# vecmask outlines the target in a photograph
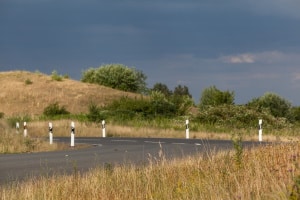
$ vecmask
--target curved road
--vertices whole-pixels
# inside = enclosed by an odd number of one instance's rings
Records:
[[[182,139],[150,138],[75,138],[75,144],[88,144],[90,147],[75,150],[70,148],[70,150],[50,152],[14,154],[4,154],[0,155],[0,184],[10,183],[16,180],[23,180],[29,177],[43,175],[49,175],[59,173],[71,173],[75,170],[82,171],[86,171],[94,167],[101,166],[108,164],[147,164],[150,158],[159,158],[159,152],[162,151],[165,158],[169,159],[177,157],[182,157],[199,153],[210,153],[220,150],[233,149],[232,141],[220,140]],[[54,142],[63,142],[68,143],[70,142],[70,138],[61,137],[59,138],[54,138]],[[243,147],[251,147],[259,145],[259,142],[243,142]]]

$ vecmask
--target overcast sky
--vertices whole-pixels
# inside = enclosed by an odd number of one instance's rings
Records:
[[[202,90],[213,85],[222,90],[235,91],[235,103],[243,104],[254,98],[262,95],[266,92],[273,92],[287,99],[294,105],[300,105],[300,0],[294,0],[117,0],[0,0],[0,71],[17,70],[39,71],[48,74],[55,70],[62,74],[69,74],[71,78],[79,80],[83,71],[91,67],[98,67],[103,64],[120,63],[143,71],[147,76],[148,87],[152,87],[154,83],[164,83],[171,89],[180,84],[188,87],[196,103],[198,103]]]

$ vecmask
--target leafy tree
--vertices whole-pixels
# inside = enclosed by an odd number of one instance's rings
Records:
[[[211,106],[228,105],[234,105],[234,93],[233,91],[225,90],[227,91],[222,91],[216,88],[216,86],[210,86],[212,87],[205,88],[202,93],[201,96],[199,105],[201,109],[202,108],[206,106]]]
[[[153,88],[152,90],[151,88],[152,93],[151,95],[159,99],[160,95],[164,98],[160,98],[160,99],[164,99],[171,105],[173,105],[171,107],[175,107],[174,114],[179,115],[185,114],[189,107],[191,107],[194,103],[191,95],[187,86],[183,86],[179,85],[175,87],[174,92],[168,89],[168,87],[164,84],[160,83],[156,83]]]
[[[170,90],[169,89],[167,85],[162,83],[156,83],[151,90],[152,91],[157,91],[162,93],[167,97],[172,95],[172,91]]]
[[[300,107],[298,106],[296,107],[292,107],[291,110],[291,118],[294,120],[299,122],[300,120]]]
[[[177,114],[178,115],[182,115],[186,114],[190,107],[192,107],[194,105],[194,101],[193,100],[190,96],[186,95],[181,96],[177,95],[172,95],[171,102],[176,106]]]
[[[185,86],[177,85],[179,86],[175,87],[174,91],[174,95],[181,96],[190,96],[188,97],[192,98],[192,96],[189,92],[189,90],[187,86]]]
[[[266,109],[275,117],[282,117],[289,118],[290,116],[291,107],[291,103],[277,94],[268,92],[262,96],[258,98],[254,98],[254,99],[247,103],[247,106],[253,107],[259,110],[260,111],[264,109]]]
[[[124,65],[120,64],[107,64],[109,65],[105,65],[98,67],[100,68],[91,68],[86,71],[83,72],[82,79],[80,79],[84,82],[95,83],[113,88],[125,91],[142,93],[146,91],[146,83],[145,81],[147,77],[146,76],[142,71],[137,70],[134,68],[130,68]]]
[[[150,95],[150,99],[153,111],[155,116],[157,115],[161,115],[168,116],[175,115],[176,111],[176,106],[167,98],[166,97],[162,92],[158,91],[152,91]]]

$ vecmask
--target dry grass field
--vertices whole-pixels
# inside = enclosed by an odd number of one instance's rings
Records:
[[[64,79],[61,81],[52,80],[51,75],[47,75],[37,72],[35,73],[23,71],[11,71],[9,72],[0,72],[0,112],[4,112],[5,116],[24,115],[29,115],[29,116],[42,114],[45,107],[52,103],[58,102],[60,106],[65,106],[68,111],[74,114],[77,114],[88,111],[88,105],[92,102],[98,105],[104,105],[113,100],[122,96],[135,97],[136,94],[129,93],[94,84],[82,83],[82,82],[69,79]]]

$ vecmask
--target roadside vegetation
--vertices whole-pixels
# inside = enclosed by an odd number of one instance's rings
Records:
[[[66,149],[69,145],[57,143],[50,145],[49,146],[49,141],[47,141],[43,138],[29,137],[24,137],[22,129],[18,130],[16,129],[12,129],[7,122],[2,119],[0,119],[0,131],[1,135],[0,140],[0,154],[15,153],[39,152],[44,151],[50,151]]]
[[[107,163],[87,173],[80,173],[74,165],[74,172],[70,175],[60,175],[37,177],[25,182],[8,184],[0,188],[0,195],[2,200],[27,199],[130,199],[258,199],[299,199],[300,177],[299,159],[300,151],[300,146],[298,142],[293,144],[285,144],[274,146],[260,147],[249,150],[245,150],[237,161],[235,151],[229,152],[212,152],[206,155],[199,155],[170,161],[165,159],[163,153],[156,157],[149,155],[149,165],[142,166],[130,165],[125,165],[117,166],[111,163]]]
[[[75,121],[76,137],[93,136],[101,136],[101,121],[105,120],[107,137],[162,137],[185,138],[185,120],[189,119],[190,138],[217,139],[231,139],[233,146],[233,152],[211,152],[206,155],[198,155],[178,160],[165,160],[163,153],[156,157],[149,155],[149,165],[129,166],[131,165],[118,166],[108,163],[87,173],[80,173],[75,167],[72,175],[57,175],[30,179],[23,183],[12,183],[0,188],[0,198],[5,199],[300,199],[300,146],[299,142],[300,120],[300,107],[294,106],[287,100],[275,93],[267,92],[260,97],[255,97],[243,105],[234,104],[235,92],[227,90],[223,91],[214,86],[203,89],[199,102],[194,102],[187,86],[179,85],[172,90],[162,83],[155,83],[152,88],[146,88],[146,75],[142,72],[126,66],[112,64],[90,69],[84,72],[81,83],[70,80],[54,71],[50,79],[43,79],[44,85],[39,83],[42,75],[27,77],[22,74],[16,76],[23,78],[14,87],[28,92],[27,96],[19,96],[12,94],[11,102],[0,99],[0,105],[5,105],[0,112],[0,153],[48,151],[66,148],[54,143],[51,147],[47,141],[48,133],[48,123],[53,122],[53,136],[70,136],[70,122]],[[242,140],[258,140],[258,119],[263,119],[263,141],[289,141],[288,143],[247,150],[242,147]],[[27,121],[28,137],[24,137],[22,123]],[[21,107],[18,101],[14,107],[10,103],[20,99],[28,108]],[[22,112],[9,112],[16,107],[23,109]],[[16,122],[20,122],[20,129],[16,130]],[[48,91],[41,90],[50,85]],[[114,90],[106,87],[119,89]]]

